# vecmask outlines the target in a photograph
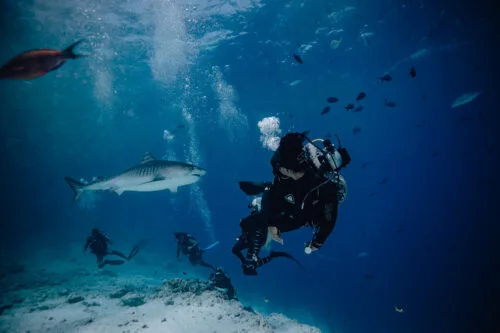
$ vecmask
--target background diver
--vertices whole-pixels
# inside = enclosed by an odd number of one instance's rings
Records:
[[[242,270],[245,275],[257,275],[256,269],[261,266],[270,262],[273,258],[284,257],[294,261],[303,269],[302,265],[292,256],[286,252],[270,251],[270,255],[261,259],[258,255],[260,251],[263,247],[268,248],[272,240],[283,243],[281,239],[277,234],[274,227],[269,227],[263,224],[259,216],[261,205],[260,198],[255,198],[249,206],[252,209],[250,215],[245,218],[241,219],[240,226],[243,233],[237,238],[237,242],[232,249],[232,253],[238,257],[242,263]],[[246,257],[241,253],[246,249]]]
[[[181,252],[186,256],[187,256],[191,264],[195,266],[198,265],[210,268],[214,271],[216,271],[215,267],[205,262],[202,257],[203,253],[208,250],[217,245],[218,241],[214,243],[206,248],[202,249],[199,247],[198,242],[191,234],[180,232],[175,232],[174,235],[177,240],[177,251],[176,256],[178,260]]]
[[[336,222],[339,203],[343,202],[347,193],[345,181],[339,171],[349,163],[351,159],[345,148],[342,148],[339,141],[339,149],[335,148],[329,140],[316,140],[312,141],[307,138],[307,132],[302,133],[289,133],[280,139],[280,143],[271,160],[274,177],[273,182],[258,183],[254,182],[240,182],[240,188],[249,195],[256,195],[262,193],[261,209],[258,213],[249,216],[245,222],[254,226],[246,226],[247,229],[256,228],[260,230],[271,227],[273,238],[279,238],[280,233],[295,230],[304,226],[314,227],[313,239],[305,244],[304,249],[307,254],[320,249],[334,228]],[[255,260],[247,264],[254,268],[259,266],[259,262]],[[317,146],[317,141],[323,141],[323,149]],[[257,248],[252,251],[258,253]]]
[[[229,300],[233,299],[237,299],[235,290],[231,282],[230,278],[226,276],[222,268],[218,267],[215,272],[211,273],[209,277],[215,287],[219,288],[226,289],[226,296],[227,294]]]
[[[138,253],[140,248],[139,245],[134,246],[128,256],[126,256],[122,253],[114,250],[109,252],[108,249],[108,243],[112,245],[112,241],[97,228],[93,228],[91,234],[87,239],[84,248],[85,253],[88,247],[92,251],[90,252],[96,255],[97,263],[98,267],[102,268],[106,265],[111,265],[115,266],[122,265],[127,259],[127,261],[133,258]],[[109,255],[116,255],[126,260],[104,260],[104,257]]]

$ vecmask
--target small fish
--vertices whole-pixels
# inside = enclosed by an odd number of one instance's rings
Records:
[[[385,81],[388,82],[392,81],[392,77],[388,74],[385,75],[381,77],[380,78],[381,81]]]
[[[352,110],[353,110],[355,106],[353,105],[355,104],[349,104],[345,106],[345,108],[347,111]]]
[[[59,68],[69,59],[77,59],[88,55],[76,54],[72,50],[84,40],[80,40],[63,50],[43,49],[38,49],[26,51],[11,59],[0,68],[0,79],[23,80],[30,80],[44,75]]]
[[[339,99],[335,97],[328,97],[327,99],[327,103],[334,103],[338,102]]]
[[[330,47],[333,49],[337,49],[340,45],[342,42],[342,38],[338,40],[332,40],[330,44]]]
[[[410,76],[413,78],[417,77],[416,76],[416,71],[414,67],[412,66],[411,65],[410,72]]]
[[[451,108],[453,108],[470,103],[471,102],[478,97],[481,93],[481,91],[476,91],[478,92],[471,92],[465,93],[461,95],[451,104]]]
[[[363,275],[363,278],[369,280],[374,278],[374,275],[370,273],[367,273]]]
[[[404,311],[404,310],[403,308],[399,306],[395,306],[394,308],[396,312],[401,313],[405,312]]]
[[[362,163],[360,167],[362,168],[366,168],[369,164],[368,162],[363,162],[365,163]]]
[[[396,103],[388,100],[389,99],[385,99],[384,103],[385,105],[385,106],[393,108],[396,107]]]
[[[331,138],[332,136],[333,135],[329,132],[328,131],[325,135],[325,138]]]
[[[353,133],[353,135],[355,135],[359,133],[360,131],[361,133],[361,128],[356,126],[355,126],[352,131]]]
[[[293,53],[293,56],[296,61],[300,64],[303,64],[303,61],[301,57],[295,53]]]
[[[360,92],[356,98],[356,101],[360,101],[364,99],[366,97],[366,93],[362,92]]]
[[[301,80],[294,80],[296,81],[292,81],[289,85],[291,86],[295,86],[301,83],[303,81]]]
[[[270,301],[266,298],[264,298],[264,302],[267,303]]]
[[[361,105],[359,105],[352,111],[355,112],[359,112],[363,110],[365,108]]]
[[[380,185],[384,185],[388,182],[388,178],[383,178],[379,183]]]
[[[331,106],[327,106],[322,110],[321,115],[323,115],[329,112],[331,108],[329,107]]]

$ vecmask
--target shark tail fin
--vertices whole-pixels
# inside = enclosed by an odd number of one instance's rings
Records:
[[[285,252],[273,251],[271,251],[270,256],[271,258],[284,257],[289,259],[297,263],[297,264],[302,270],[306,270],[305,269],[297,259],[296,259],[291,255]]]
[[[202,251],[206,251],[211,249],[220,243],[218,242],[220,241],[217,241],[212,244],[202,249]]]
[[[74,198],[73,199],[75,203],[79,198],[81,194],[82,192],[83,194],[85,184],[82,183],[69,177],[66,177],[64,178],[72,190],[74,194]]]

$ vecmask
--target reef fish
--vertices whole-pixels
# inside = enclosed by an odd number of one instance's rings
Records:
[[[478,92],[471,92],[465,93],[461,95],[451,104],[451,108],[453,108],[470,103],[471,102],[478,97],[481,93],[481,91],[476,91]]]
[[[38,49],[26,51],[11,59],[0,68],[0,79],[23,80],[30,80],[44,75],[59,68],[69,59],[75,59],[83,57],[88,55],[76,54],[72,50],[84,40],[80,40],[63,50],[43,49]]]

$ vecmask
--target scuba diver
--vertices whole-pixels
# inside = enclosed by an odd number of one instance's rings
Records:
[[[116,266],[121,265],[127,261],[133,258],[138,253],[140,248],[139,245],[134,246],[130,252],[129,256],[125,256],[123,253],[114,250],[108,253],[108,243],[112,245],[112,241],[97,228],[93,228],[91,234],[87,239],[84,248],[85,253],[88,247],[92,251],[90,252],[96,255],[97,262],[98,268],[102,268],[106,265],[111,265]],[[126,260],[104,260],[104,257],[109,255],[116,255]]]
[[[273,240],[283,245],[283,242],[276,227],[263,224],[263,220],[260,216],[261,208],[261,198],[255,198],[248,207],[251,211],[250,215],[245,218],[241,219],[240,226],[243,233],[237,238],[237,242],[232,249],[232,253],[238,257],[242,263],[242,270],[245,275],[257,275],[256,269],[270,262],[273,258],[284,257],[294,261],[298,264],[300,268],[304,269],[300,263],[292,256],[286,252],[270,251],[270,255],[261,259],[258,255],[262,248],[269,248],[271,241]],[[241,252],[247,248],[246,258]]]
[[[339,204],[345,200],[347,189],[345,181],[339,171],[349,164],[351,159],[346,149],[341,146],[340,139],[338,150],[329,139],[310,140],[307,136],[307,132],[301,133],[291,132],[281,138],[280,143],[271,160],[274,177],[273,182],[254,182],[240,181],[240,187],[247,195],[257,195],[262,193],[261,208],[258,214],[250,215],[247,219],[255,215],[249,222],[252,226],[246,226],[249,230],[261,230],[266,227],[275,227],[275,237],[280,237],[280,233],[292,231],[305,226],[314,228],[312,240],[304,244],[304,253],[309,254],[321,248],[335,227]],[[259,266],[258,260],[246,261],[250,268],[255,268]],[[317,141],[322,141],[323,149],[317,146]],[[253,231],[255,236],[257,232]]]
[[[218,267],[215,272],[210,274],[209,278],[212,282],[215,287],[219,288],[226,289],[226,294],[229,300],[236,299],[236,293],[234,288],[229,277],[226,276],[222,268]]]
[[[191,234],[179,232],[174,232],[174,236],[176,237],[177,241],[177,252],[176,256],[178,260],[181,252],[186,256],[187,256],[191,264],[195,266],[198,265],[210,268],[214,271],[216,271],[215,267],[203,261],[202,256],[204,252],[210,249],[218,244],[218,241],[204,249],[200,249],[198,242]]]

